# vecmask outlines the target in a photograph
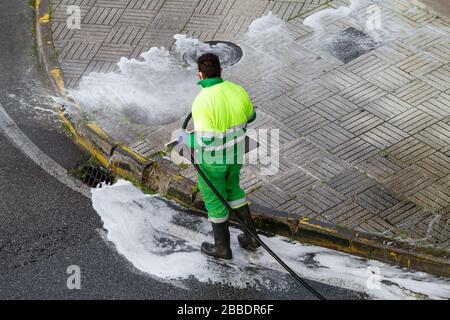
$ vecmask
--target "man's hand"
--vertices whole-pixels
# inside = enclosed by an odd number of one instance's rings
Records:
[[[179,133],[178,131],[177,140],[178,144],[185,144],[187,143],[187,139],[189,135],[185,130],[180,129]]]

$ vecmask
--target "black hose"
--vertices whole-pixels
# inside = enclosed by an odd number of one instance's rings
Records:
[[[263,242],[257,234],[252,231],[252,229],[247,226],[239,215],[235,214],[238,221],[244,229],[247,232],[288,272],[303,286],[320,300],[327,300],[322,295],[313,288],[293,270],[279,257]],[[215,187],[206,176],[199,166],[195,161],[194,154],[190,151],[190,160],[196,170],[199,174],[216,196],[226,208],[230,214],[236,213],[234,211],[228,203],[217,190]],[[183,129],[187,129],[186,128],[192,116],[190,113],[183,124]]]

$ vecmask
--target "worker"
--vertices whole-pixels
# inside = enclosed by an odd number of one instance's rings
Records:
[[[182,131],[178,137],[178,141],[182,141],[190,147],[196,150],[195,161],[218,191],[255,235],[256,231],[251,215],[245,191],[240,187],[240,173],[243,163],[245,144],[245,136],[247,124],[255,119],[256,115],[251,101],[247,92],[239,85],[223,79],[220,61],[217,55],[208,52],[197,59],[199,80],[198,84],[202,87],[201,91],[195,99],[192,106],[192,117],[194,124],[194,133],[188,134]],[[215,244],[206,242],[201,245],[201,251],[206,255],[227,260],[232,259],[232,253],[230,245],[229,218],[228,211],[200,175],[198,175],[198,187],[204,200],[213,231]],[[260,244],[247,232],[245,231],[237,237],[241,247],[248,250],[256,250]]]

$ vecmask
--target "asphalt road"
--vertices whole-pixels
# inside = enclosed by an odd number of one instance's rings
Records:
[[[193,280],[186,283],[187,288],[183,289],[150,277],[137,271],[107,243],[101,237],[98,231],[102,226],[100,219],[92,207],[91,200],[68,188],[39,167],[0,131],[0,299],[78,299],[82,298],[151,299],[313,299],[309,293],[295,285],[285,292],[242,290],[222,286],[203,284]],[[32,13],[26,1],[5,0],[0,3],[0,40],[2,44],[0,58],[0,104],[23,132],[44,152],[66,169],[75,167],[88,157],[85,153],[61,132],[56,116],[47,110],[51,108],[47,81],[39,67],[33,46],[32,30],[33,22]],[[328,298],[341,299],[361,299],[361,294],[339,288],[312,282],[313,286]],[[81,269],[81,290],[69,290],[66,285],[67,269],[71,265],[78,265]]]

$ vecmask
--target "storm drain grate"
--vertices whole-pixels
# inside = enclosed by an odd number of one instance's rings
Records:
[[[347,63],[372,50],[379,46],[379,43],[374,40],[371,36],[363,32],[352,27],[349,27],[338,34],[328,43],[325,44],[325,49],[329,52],[335,57],[342,61],[342,62]]]
[[[90,187],[93,188],[101,187],[102,183],[105,183],[110,186],[113,182],[113,177],[111,173],[107,170],[99,165],[88,165],[83,168],[82,173],[82,181]]]
[[[231,42],[223,41],[206,41],[194,46],[187,51],[183,56],[184,61],[191,67],[196,67],[198,58],[202,55],[206,53],[212,53],[216,54],[219,58],[222,67],[228,67],[233,65],[239,62],[243,55],[243,50],[237,45]]]

